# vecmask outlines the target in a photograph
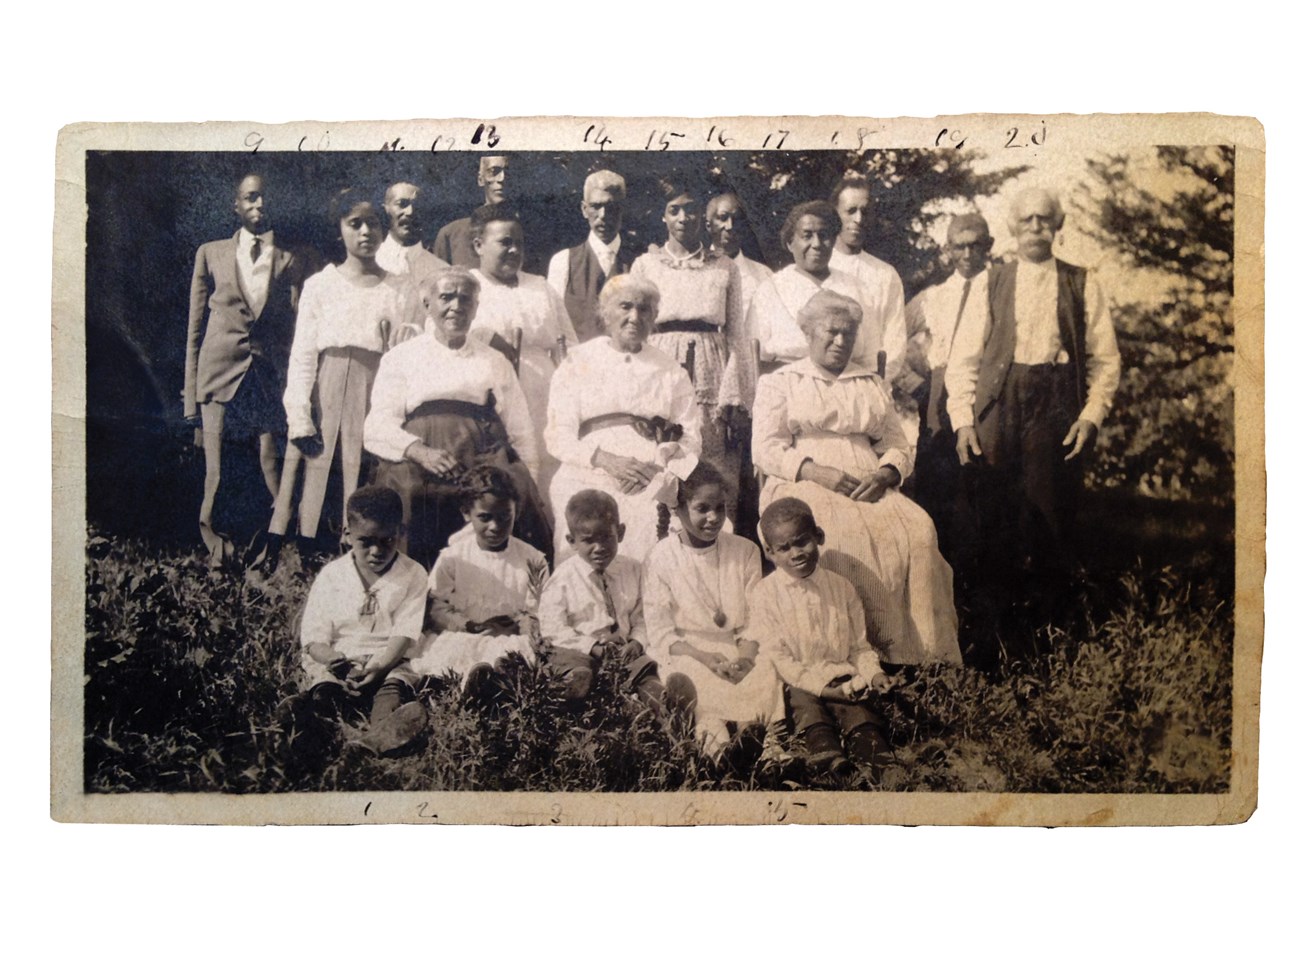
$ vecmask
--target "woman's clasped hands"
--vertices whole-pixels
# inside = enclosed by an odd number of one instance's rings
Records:
[[[845,496],[854,501],[877,502],[889,489],[900,485],[901,476],[893,466],[883,466],[872,474],[860,479],[833,467],[818,464],[807,459],[799,469],[799,479],[812,481],[831,491]]]

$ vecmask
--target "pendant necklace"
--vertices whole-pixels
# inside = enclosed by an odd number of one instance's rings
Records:
[[[716,597],[712,604],[713,608],[712,620],[719,629],[723,629],[727,626],[728,618],[721,606],[721,569],[719,544],[715,541],[712,548],[717,560],[715,572],[716,584]],[[697,590],[706,606],[710,606],[705,596],[709,586],[704,582],[704,577],[697,571],[697,576],[700,581]]]

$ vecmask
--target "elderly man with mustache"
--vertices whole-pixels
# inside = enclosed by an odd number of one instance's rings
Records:
[[[1082,465],[1113,402],[1120,378],[1121,362],[1107,302],[1093,273],[1055,258],[1052,245],[1066,218],[1056,193],[1042,189],[1027,189],[1013,199],[1008,226],[1018,243],[1017,260],[989,268],[988,299],[957,329],[946,372],[947,408],[956,436],[956,451],[962,465],[977,464],[980,495],[979,519],[987,570],[981,571],[1007,585],[1000,603],[1004,610],[1020,599],[1051,609],[1067,591],[1073,567],[1072,532],[1082,486]]]

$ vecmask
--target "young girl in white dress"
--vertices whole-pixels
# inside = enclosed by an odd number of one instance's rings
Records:
[[[298,533],[307,540],[316,537],[330,472],[337,452],[342,469],[343,507],[361,479],[363,427],[380,358],[401,323],[401,290],[375,260],[384,234],[376,205],[360,191],[349,189],[341,191],[331,203],[331,216],[347,255],[341,264],[328,266],[305,282],[300,300],[283,401],[287,417],[289,444],[269,532],[275,547],[288,530],[301,469],[301,497],[298,503]]]
[[[759,655],[759,644],[748,637],[747,593],[761,580],[760,552],[754,543],[723,530],[728,493],[722,474],[703,460],[679,486],[676,513],[681,528],[655,545],[644,563],[644,611],[649,638],[648,653],[658,664],[662,680],[676,673],[690,679],[696,698],[694,713],[696,735],[708,751],[716,752],[751,726],[749,733],[761,739],[758,726],[782,710],[781,689],[769,661]]]
[[[452,537],[430,572],[430,612],[436,632],[427,636],[421,653],[412,663],[418,674],[436,674],[451,670],[461,674],[466,696],[482,701],[498,693],[501,660],[514,651],[531,661],[535,658],[534,648],[540,639],[537,626],[537,607],[541,589],[550,575],[544,555],[529,544],[511,534],[520,497],[512,478],[498,467],[482,465],[466,475],[463,513],[470,524]]]

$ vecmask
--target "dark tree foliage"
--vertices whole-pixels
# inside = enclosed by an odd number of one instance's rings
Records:
[[[1087,215],[1081,229],[1118,256],[1126,267],[1164,281],[1150,298],[1131,301],[1112,307],[1125,368],[1112,417],[1101,431],[1100,456],[1093,470],[1098,483],[1129,486],[1157,496],[1231,502],[1233,497],[1233,307],[1234,153],[1231,146],[1159,147],[1156,172],[1141,172],[1128,156],[1112,155],[1089,160],[1089,175],[1076,189],[1074,207]]]
[[[897,268],[909,297],[946,276],[949,270],[941,263],[939,245],[930,233],[935,222],[947,212],[970,207],[976,197],[995,195],[1004,183],[1028,170],[1025,166],[1003,168],[989,173],[976,173],[971,164],[982,156],[975,153],[949,150],[893,149],[863,153],[790,153],[718,154],[714,161],[715,179],[739,194],[757,234],[763,260],[776,267],[790,261],[779,243],[779,230],[786,213],[795,202],[826,197],[837,180],[849,172],[864,175],[872,186],[872,222],[867,250]]]

